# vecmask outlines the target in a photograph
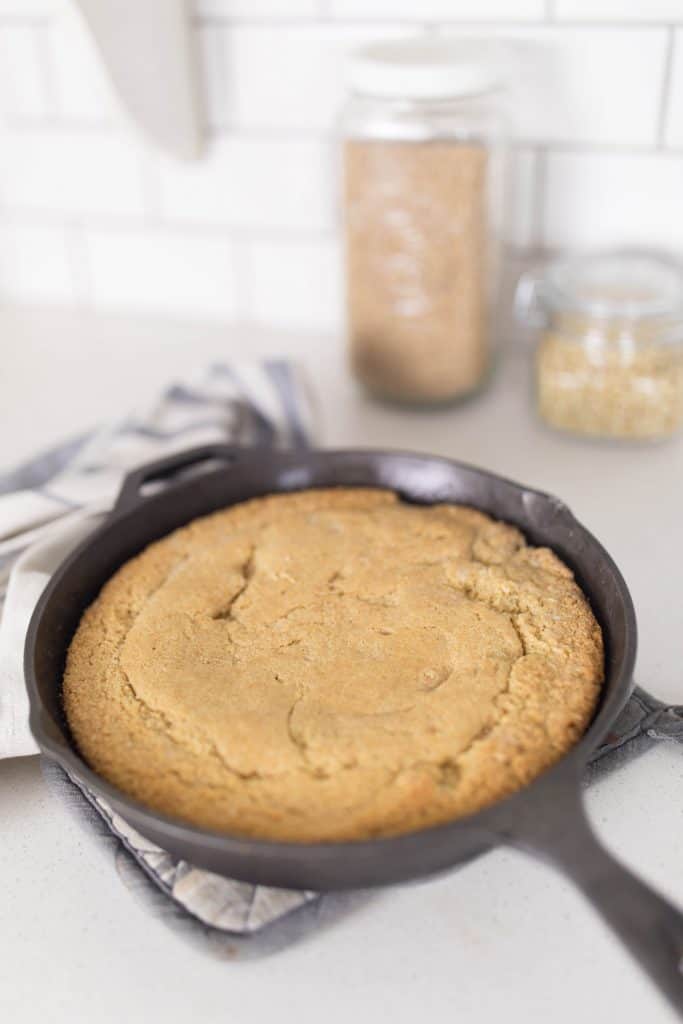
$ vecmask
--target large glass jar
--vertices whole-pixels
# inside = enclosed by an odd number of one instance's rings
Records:
[[[406,403],[435,404],[459,399],[481,389],[492,363],[491,313],[497,292],[504,184],[505,120],[490,51],[437,41],[406,41],[367,47],[354,55],[349,66],[351,93],[342,117],[347,314],[351,364],[356,377],[373,394]]]
[[[541,328],[535,358],[535,387],[539,414],[551,427],[576,434],[622,439],[656,439],[671,436],[683,426],[683,277],[679,265],[664,255],[649,252],[614,251],[558,260],[542,272],[530,272],[521,279],[516,301],[523,318]]]

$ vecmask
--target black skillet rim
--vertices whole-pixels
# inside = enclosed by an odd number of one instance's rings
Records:
[[[551,785],[563,779],[577,780],[589,756],[606,733],[631,693],[637,642],[636,616],[628,587],[618,567],[601,543],[578,521],[565,503],[552,495],[458,460],[411,451],[368,449],[298,451],[258,451],[258,455],[295,462],[310,455],[329,460],[395,457],[442,464],[471,472],[492,483],[506,485],[548,507],[554,516],[562,517],[568,529],[576,532],[600,557],[623,606],[626,637],[622,661],[592,721],[579,742],[552,767],[516,793],[472,815],[446,823],[403,834],[355,841],[304,843],[264,840],[198,827],[153,810],[119,790],[91,769],[77,752],[62,722],[58,726],[45,708],[37,685],[34,663],[37,632],[49,597],[82,553],[148,499],[143,498],[131,507],[119,508],[129,478],[142,479],[145,466],[126,477],[119,495],[119,503],[100,526],[74,548],[54,573],[39,600],[30,621],[25,644],[24,667],[30,707],[30,728],[42,752],[56,761],[68,773],[124,815],[127,807],[138,824],[149,818],[153,831],[165,833],[174,844],[202,844],[216,852],[246,856],[259,854],[268,861],[314,854],[327,860],[347,856],[362,858],[364,850],[376,854],[379,846],[389,855],[402,849],[447,839],[465,828],[484,837],[498,837],[502,832],[514,829],[517,802],[546,792]],[[179,488],[193,482],[171,484],[162,496],[170,501]],[[254,455],[254,449],[244,449],[245,456]],[[221,449],[235,451],[231,446],[212,446]]]

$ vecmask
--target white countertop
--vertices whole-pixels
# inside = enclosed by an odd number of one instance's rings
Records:
[[[104,855],[42,782],[37,757],[0,763],[0,1007],[12,1022],[227,1021],[245,1024],[391,1019],[396,1024],[419,1021],[553,1020],[554,1024],[603,1019],[661,1024],[676,1019],[580,896],[550,869],[509,850],[496,851],[437,881],[384,891],[323,932],[267,959],[241,962],[211,959],[150,916],[118,878],[112,855]],[[0,468],[145,398],[167,379],[212,359],[291,354],[307,366],[320,401],[323,445],[404,447],[462,458],[561,496],[615,557],[632,590],[641,629],[637,681],[661,698],[683,703],[683,604],[679,595],[683,555],[683,440],[652,447],[582,442],[554,435],[537,424],[529,402],[529,369],[522,355],[507,358],[487,395],[456,410],[426,413],[389,410],[363,399],[348,378],[338,340],[216,326],[125,320],[63,313],[6,311],[0,314],[0,410]],[[683,752],[664,743],[589,790],[589,813],[605,843],[668,895],[683,905]]]

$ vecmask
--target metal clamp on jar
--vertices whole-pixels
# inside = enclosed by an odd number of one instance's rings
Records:
[[[679,265],[663,255],[624,250],[558,260],[541,273],[532,272],[521,277],[516,296],[517,313],[526,323],[541,329],[535,360],[536,397],[539,414],[552,427],[577,434],[627,439],[657,439],[672,435],[683,425],[683,277]]]
[[[503,189],[502,160],[505,136],[496,71],[489,52],[473,46],[422,40],[372,46],[358,52],[350,63],[351,95],[343,115],[347,302],[351,357],[354,374],[374,394],[401,402],[425,404],[448,402],[479,390],[491,363],[490,310],[496,286]]]

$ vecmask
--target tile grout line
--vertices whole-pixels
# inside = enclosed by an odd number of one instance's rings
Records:
[[[428,19],[396,16],[350,17],[335,16],[329,12],[326,0],[318,0],[323,5],[320,13],[298,17],[255,17],[214,14],[197,14],[191,16],[191,22],[196,25],[258,29],[307,27],[372,28],[418,26]],[[683,26],[683,19],[647,18],[641,20],[618,18],[557,18],[554,9],[554,0],[546,0],[543,16],[531,18],[520,17],[462,18],[443,18],[431,19],[443,27],[486,29],[501,27],[537,28],[549,24],[555,27],[635,30]],[[0,13],[0,28],[26,26],[30,27],[47,26],[53,17],[49,13],[32,15],[8,13]]]
[[[657,126],[657,148],[661,150],[666,144],[667,125],[673,78],[673,70],[676,48],[676,34],[674,28],[669,26],[663,74]]]
[[[296,17],[249,18],[245,16],[197,15],[192,18],[193,24],[209,27],[256,30],[295,28],[312,29],[319,27],[327,29],[355,29],[418,28],[426,22],[434,23],[441,29],[448,29],[485,31],[500,28],[538,29],[544,27],[560,30],[564,28],[633,31],[658,29],[663,30],[677,25],[683,27],[683,19],[654,19],[632,20],[616,18],[591,19],[587,18],[557,18],[554,12],[554,0],[547,0],[544,16],[531,18],[519,18],[493,17],[488,19],[404,17],[336,17],[328,15],[315,15]]]
[[[207,139],[219,142],[228,139],[238,142],[267,142],[297,145],[304,143],[326,145],[336,140],[335,132],[316,125],[284,126],[273,124],[229,124],[223,125],[209,125],[205,128]],[[5,119],[5,129],[20,140],[23,135],[39,133],[52,135],[115,138],[117,134],[116,125],[111,121],[89,120],[58,116],[37,117],[23,115]],[[663,148],[659,143],[603,142],[598,140],[560,139],[550,140],[537,137],[520,137],[513,141],[513,148],[522,149],[542,146],[552,151],[567,152],[626,155],[652,155],[660,152],[662,156],[683,154],[683,146],[667,146]]]
[[[606,156],[604,155],[643,157],[652,156],[670,157],[675,158],[683,155],[683,146],[669,147],[665,150],[661,150],[656,144],[608,143],[573,141],[552,141],[536,138],[537,139],[521,140],[516,144],[516,148],[525,148],[542,147],[545,151],[553,153],[566,153],[582,155]]]
[[[115,126],[113,120],[101,120],[78,117],[52,112],[43,116],[10,115],[5,118],[4,127],[17,136],[39,131],[48,134],[67,134],[71,133],[85,136],[98,134],[111,136],[114,132]],[[52,88],[48,79],[46,87]]]
[[[95,231],[113,235],[145,233],[160,236],[168,235],[196,239],[214,240],[220,238],[243,243],[255,242],[288,245],[325,243],[338,237],[339,230],[332,226],[327,228],[285,227],[253,224],[238,226],[224,222],[219,224],[199,221],[185,221],[162,216],[154,217],[138,216],[129,214],[125,216],[101,214],[51,213],[41,210],[0,208],[0,224],[60,230],[77,225],[83,231]]]
[[[307,143],[325,145],[337,140],[334,132],[318,126],[284,126],[273,124],[229,124],[223,125],[207,125],[206,130],[207,139],[218,141],[229,139],[239,142],[267,142],[289,144]],[[597,140],[560,139],[550,140],[537,137],[520,137],[513,142],[513,148],[522,149],[541,146],[559,152],[568,151],[582,153],[633,155],[651,155],[661,152],[662,156],[683,154],[683,146],[668,146],[663,150],[658,143],[604,142]],[[7,119],[4,126],[17,137],[38,133],[115,138],[117,133],[115,124],[111,121],[92,121],[67,117],[36,117],[24,115]]]

